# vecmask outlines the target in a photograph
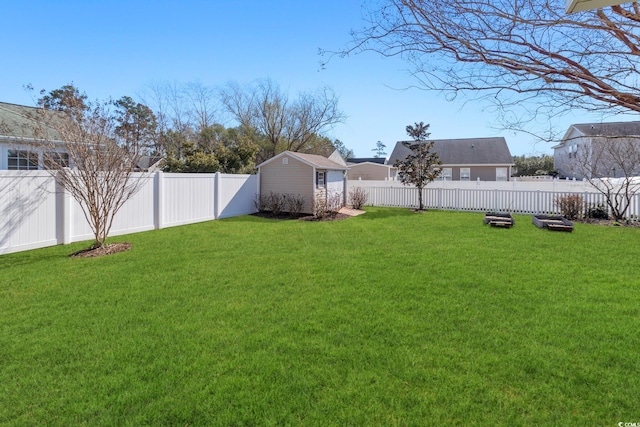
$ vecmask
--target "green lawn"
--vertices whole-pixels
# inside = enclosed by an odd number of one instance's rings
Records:
[[[276,221],[247,216],[113,238],[134,243],[131,251],[96,259],[70,259],[66,255],[83,247],[83,243],[0,256],[0,426],[49,426],[358,425],[591,425],[613,426],[620,422],[640,422],[640,275],[640,229],[577,224],[573,233],[551,232],[534,227],[529,216],[517,216],[515,228],[501,229],[483,225],[483,214],[430,211],[420,215],[404,209],[369,208],[365,215],[335,222]]]

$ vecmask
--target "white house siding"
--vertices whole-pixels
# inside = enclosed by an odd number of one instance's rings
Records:
[[[313,200],[315,185],[315,180],[312,167],[292,157],[286,156],[273,161],[260,167],[260,194],[264,196],[272,193],[299,195],[304,197],[305,201],[303,211],[309,213],[313,211]],[[285,165],[283,159],[287,159]]]
[[[554,148],[554,168],[559,172],[560,176],[579,179],[583,179],[582,175],[576,175],[571,164],[575,157],[575,152],[579,146],[586,147],[589,143],[589,138],[584,137],[579,131],[574,128],[565,138],[562,143]]]

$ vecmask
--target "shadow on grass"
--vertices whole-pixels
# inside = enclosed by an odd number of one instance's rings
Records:
[[[369,207],[365,207],[366,214],[362,215],[358,217],[366,220],[373,220],[386,218],[399,217],[413,216],[418,215],[423,215],[428,213],[428,211],[415,212],[412,208],[391,208]]]

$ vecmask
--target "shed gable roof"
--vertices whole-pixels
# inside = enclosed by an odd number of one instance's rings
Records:
[[[256,166],[259,168],[276,160],[283,157],[288,156],[292,157],[308,165],[319,169],[340,170],[347,170],[348,168],[333,161],[325,157],[318,155],[301,153],[288,151],[284,151]]]
[[[454,164],[466,165],[513,164],[513,158],[510,152],[504,137],[494,137],[490,138],[473,138],[461,139],[431,140],[434,143],[432,151],[437,153],[443,165]],[[393,165],[398,160],[403,160],[412,152],[404,143],[414,143],[414,141],[398,141],[395,146],[387,164]]]

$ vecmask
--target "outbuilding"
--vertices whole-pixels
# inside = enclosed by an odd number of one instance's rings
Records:
[[[258,165],[260,198],[272,194],[299,196],[304,197],[303,213],[314,213],[314,207],[318,203],[329,205],[339,204],[338,208],[346,205],[346,178],[347,166],[322,156],[288,151],[284,151]]]

